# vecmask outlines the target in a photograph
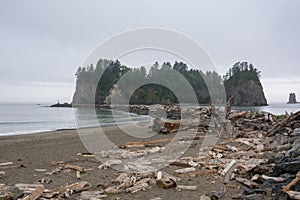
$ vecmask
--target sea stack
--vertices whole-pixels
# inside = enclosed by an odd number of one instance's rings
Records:
[[[264,93],[262,85],[260,81],[260,73],[251,63],[245,62],[238,62],[233,65],[224,77],[224,84],[226,92],[227,100],[234,95],[233,106],[264,106],[268,105]]]
[[[288,104],[296,104],[297,102],[296,98],[296,94],[294,93],[290,93],[289,95],[289,99]]]

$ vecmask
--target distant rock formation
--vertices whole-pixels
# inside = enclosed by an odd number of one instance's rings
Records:
[[[70,104],[66,102],[62,104],[58,102],[57,104],[54,104],[49,107],[72,107],[72,104]]]
[[[289,99],[288,104],[296,104],[297,102],[296,98],[296,94],[294,93],[290,93],[289,95]]]
[[[90,105],[105,106],[110,106],[112,92],[123,96],[126,101],[129,99],[129,104],[144,104],[148,105],[155,104],[175,104],[179,102],[175,94],[169,88],[156,84],[157,80],[168,78],[168,82],[175,88],[182,88],[182,84],[179,79],[172,75],[180,73],[190,84],[193,88],[195,94],[183,91],[178,90],[182,96],[181,103],[190,103],[196,94],[199,103],[204,104],[211,102],[212,99],[218,99],[220,102],[224,100],[224,87],[225,87],[227,99],[234,95],[234,100],[232,105],[237,106],[258,106],[267,105],[267,101],[264,94],[262,86],[259,79],[260,73],[253,65],[246,62],[236,62],[223,78],[215,72],[204,72],[193,69],[188,69],[187,64],[180,62],[175,62],[173,66],[168,62],[164,62],[160,67],[158,63],[154,63],[147,75],[145,67],[137,68],[130,68],[121,64],[118,60],[114,61],[104,59],[100,59],[97,63],[96,68],[91,65],[83,68],[79,67],[76,73],[76,90],[74,94],[72,103],[73,107]],[[133,86],[137,83],[143,82],[148,83],[134,90]],[[126,74],[127,79],[120,79]],[[119,85],[116,91],[115,84]]]
[[[224,78],[224,84],[226,92],[227,99],[234,95],[233,106],[263,106],[268,105],[263,90],[259,77],[260,77],[260,73],[257,69],[253,67],[253,65],[246,62],[239,62],[234,64],[234,65],[227,73]]]

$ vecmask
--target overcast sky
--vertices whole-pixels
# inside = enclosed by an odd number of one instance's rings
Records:
[[[73,94],[76,70],[92,49],[108,38],[121,32],[144,27],[155,27],[171,29],[179,32],[193,39],[205,48],[217,66],[218,72],[222,74],[237,61],[248,61],[254,64],[262,73],[262,82],[268,102],[287,102],[289,92],[296,92],[300,100],[300,82],[299,78],[300,70],[299,58],[300,48],[300,11],[300,0],[254,0],[242,1],[238,0],[202,1],[197,0],[193,1],[159,0],[155,1],[137,0],[126,1],[78,0],[50,0],[46,1],[36,0],[1,0],[0,5],[0,70],[0,102],[56,102],[57,100],[70,102]],[[138,55],[132,63],[145,63]]]

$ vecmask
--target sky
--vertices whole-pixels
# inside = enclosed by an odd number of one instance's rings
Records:
[[[261,80],[268,102],[287,102],[289,92],[295,92],[300,97],[300,64],[299,60],[300,46],[300,11],[300,1],[296,0],[225,0],[186,1],[178,0],[133,0],[129,1],[119,0],[106,1],[102,0],[51,0],[46,1],[36,0],[1,0],[0,5],[0,94],[0,102],[32,102],[41,103],[45,102],[54,103],[58,100],[70,102],[75,88],[75,72],[92,50],[99,44],[111,37],[122,32],[145,27],[154,27],[173,30],[185,35],[204,47],[216,65],[219,73],[223,75],[236,61],[249,61],[262,72]],[[145,59],[141,56],[124,59],[125,64],[137,65],[152,62],[150,55]]]

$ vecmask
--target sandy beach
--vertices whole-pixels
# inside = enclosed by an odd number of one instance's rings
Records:
[[[14,162],[12,166],[0,167],[0,171],[6,172],[0,179],[0,184],[4,184],[7,186],[13,186],[18,183],[35,183],[42,178],[49,177],[52,181],[48,184],[44,183],[45,189],[52,189],[74,183],[79,181],[76,177],[74,171],[68,171],[55,175],[46,175],[46,172],[50,171],[58,167],[60,162],[79,165],[89,170],[81,175],[81,181],[86,181],[91,184],[93,190],[98,190],[97,185],[102,184],[116,178],[119,172],[113,169],[99,170],[98,166],[102,163],[94,158],[84,157],[76,154],[82,153],[87,151],[80,139],[76,130],[63,130],[58,131],[16,136],[0,137],[0,163],[7,162]],[[175,189],[164,189],[160,188],[155,184],[151,185],[151,189],[145,191],[141,191],[134,194],[128,193],[123,193],[112,195],[108,195],[107,199],[115,199],[118,197],[121,199],[152,199],[158,197],[162,199],[199,199],[200,195],[213,191],[217,191],[223,186],[223,179],[215,174],[208,174],[208,175],[193,177],[183,177],[181,182],[187,185],[197,185],[198,189],[194,191],[179,191]],[[141,141],[159,139],[166,139],[174,137],[175,133],[166,135],[158,134],[151,138],[143,139],[132,138],[129,140],[127,135],[115,126],[104,127],[106,135],[116,144],[123,144],[130,141]],[[198,140],[193,142],[189,149],[184,156],[188,156],[195,154],[199,151],[199,147],[202,141]],[[175,166],[169,166],[161,170],[173,175],[174,170],[180,168]],[[226,193],[225,199],[230,197],[235,192],[235,188]],[[44,171],[35,169],[46,169]],[[94,130],[90,127],[89,131]],[[15,194],[19,193],[16,189]],[[130,125],[125,126],[130,127]]]

